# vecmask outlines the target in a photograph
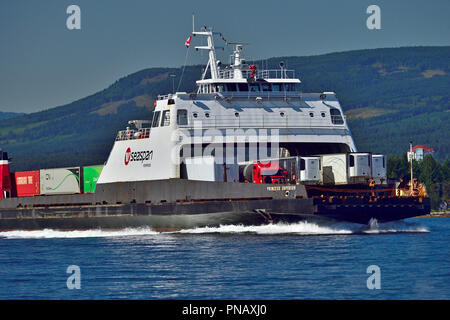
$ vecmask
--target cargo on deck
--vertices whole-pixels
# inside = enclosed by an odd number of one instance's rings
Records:
[[[16,195],[19,197],[36,196],[40,194],[40,173],[39,169],[34,171],[14,172],[13,174],[14,178]]]
[[[91,193],[95,192],[95,188],[99,177],[104,166],[102,165],[98,165],[96,166],[87,166],[83,167],[83,189],[84,193]]]
[[[40,170],[40,191],[41,195],[64,194],[72,194],[81,193],[81,175],[80,177],[81,172],[80,167],[74,167],[70,168],[44,169]]]

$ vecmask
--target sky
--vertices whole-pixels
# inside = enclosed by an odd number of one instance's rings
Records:
[[[450,0],[444,0],[273,0],[228,0],[224,1],[208,0],[166,0],[162,1],[144,0],[45,0],[37,1],[15,0],[0,0],[0,111],[29,113],[66,104],[102,90],[122,77],[149,67],[183,67],[187,50],[184,44],[192,29],[192,14],[195,13],[195,24],[198,29],[204,25],[213,27],[214,31],[221,32],[228,41],[251,42],[245,52],[246,60],[285,56],[304,56],[359,49],[411,46],[439,46],[450,45]],[[379,6],[381,14],[381,30],[368,30],[366,23],[370,15],[366,11],[371,4]],[[80,7],[81,29],[68,30],[66,22],[71,14],[65,13],[70,4]],[[187,64],[207,63],[207,57],[205,52],[190,50]],[[222,54],[222,61],[227,61],[231,49],[227,48]],[[202,45],[201,40],[195,37],[191,45]],[[216,46],[225,45],[220,39],[216,39]]]

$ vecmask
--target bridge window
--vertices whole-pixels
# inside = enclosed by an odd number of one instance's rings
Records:
[[[229,91],[233,92],[237,91],[236,84],[234,83],[228,83],[227,85],[226,83],[227,91]]]
[[[161,122],[161,126],[169,126],[170,124],[170,110],[166,110],[164,111],[163,112]]]
[[[339,110],[332,108],[334,109],[330,109],[331,120],[333,124],[343,124],[344,122],[341,114]]]
[[[294,83],[290,83],[286,84],[285,89],[286,87],[286,91],[296,91],[296,84]]]
[[[272,89],[275,93],[276,92],[284,91],[283,84],[281,83],[276,83],[272,84]]]
[[[216,92],[224,92],[225,90],[224,85],[222,84],[217,84],[219,85],[215,85],[216,89]]]
[[[180,109],[178,110],[177,111],[177,124],[180,125],[186,125],[188,124],[187,115],[187,110],[185,109]]]
[[[154,112],[153,118],[152,127],[157,127],[159,126],[160,112],[161,111],[158,111]]]
[[[272,91],[271,86],[269,83],[262,83],[261,86],[261,90],[264,92]]]
[[[250,85],[249,83],[249,91],[253,92],[257,92],[261,90],[259,90],[259,85],[255,83],[251,83]]]
[[[247,83],[239,83],[238,85],[239,91],[241,91],[245,92],[249,91],[249,88]]]

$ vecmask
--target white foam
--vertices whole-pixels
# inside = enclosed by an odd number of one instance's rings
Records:
[[[195,234],[204,233],[243,233],[266,234],[298,234],[305,235],[328,234],[351,234],[353,230],[339,228],[335,228],[327,226],[321,226],[317,224],[305,221],[290,224],[284,223],[271,224],[255,226],[233,225],[222,225],[218,227],[204,227],[192,229],[179,230],[178,233],[197,233]]]
[[[381,224],[378,223],[376,219],[371,219],[368,226],[368,229],[362,230],[363,233],[370,234],[394,233],[424,233],[429,232],[429,229],[423,226],[421,226],[415,223],[410,223],[403,221],[397,221]]]
[[[414,223],[408,223],[403,221],[381,224],[376,221],[372,221],[368,226],[362,226],[357,224],[347,223],[340,223],[324,225],[306,221],[302,221],[295,223],[280,223],[255,226],[233,225],[221,225],[218,227],[202,227],[170,232],[157,232],[148,227],[140,228],[127,228],[115,231],[96,229],[86,230],[64,231],[48,229],[31,231],[23,230],[0,232],[0,238],[15,239],[80,238],[103,237],[122,237],[173,234],[235,234],[246,233],[262,235],[290,234],[293,235],[334,235],[357,234],[374,234],[397,233],[408,232],[412,233],[423,232],[430,232],[427,228]]]
[[[131,236],[154,235],[159,233],[149,228],[127,228],[125,229],[113,231],[97,229],[85,230],[63,231],[49,229],[37,230],[27,231],[29,230],[23,230],[0,232],[0,237],[4,237],[9,239],[28,238],[79,238],[102,237],[116,237]]]

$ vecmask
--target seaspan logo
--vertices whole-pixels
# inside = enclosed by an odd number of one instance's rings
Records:
[[[131,149],[132,148],[128,147],[125,153],[125,157],[124,159],[125,165],[128,165],[129,161],[130,163],[131,155]]]
[[[131,162],[136,161],[145,162],[143,161],[151,160],[153,156],[153,151],[143,151],[131,152],[131,148],[129,147],[128,147],[125,153],[124,161],[125,165],[127,165]]]

